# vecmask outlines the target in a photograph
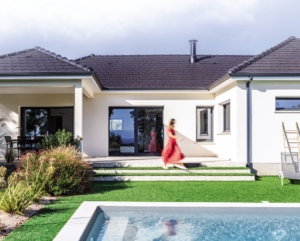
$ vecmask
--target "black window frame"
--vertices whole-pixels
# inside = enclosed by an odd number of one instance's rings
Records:
[[[230,122],[229,127],[229,129],[226,129],[226,120],[227,116],[226,109],[229,105],[230,106],[230,102],[223,104],[223,132],[231,132],[231,107],[230,107],[229,118]]]
[[[74,121],[75,115],[74,117],[75,112],[74,110],[74,106],[61,106],[57,107],[53,106],[54,107],[47,107],[42,106],[38,107],[22,107],[20,108],[21,118],[20,117],[21,124],[21,128],[20,135],[22,136],[26,136],[25,129],[26,128],[24,128],[26,124],[25,121],[25,110],[28,109],[47,109],[48,111],[47,128],[48,133],[50,133],[51,126],[50,119],[51,113],[51,109],[57,109],[68,108],[73,109],[73,135],[74,133],[74,127],[75,129]]]
[[[300,97],[276,97],[275,100],[275,110],[278,111],[300,111],[300,108],[277,108],[276,104],[277,102],[277,100],[299,100],[300,103]]]
[[[130,106],[126,107],[122,106],[109,106],[108,109],[108,156],[161,156],[161,153],[138,153],[138,143],[135,141],[138,140],[138,130],[137,125],[138,121],[138,113],[137,111],[141,109],[161,109],[162,111],[162,124],[164,127],[164,106],[141,106],[135,107],[137,106]],[[109,138],[110,134],[110,110],[115,108],[118,109],[134,109],[134,117],[135,121],[134,134],[135,138],[134,149],[134,153],[111,153],[110,150]],[[165,133],[164,128],[163,126],[162,132],[163,130],[163,135],[162,142],[164,146]],[[161,149],[165,148],[163,146]]]
[[[196,106],[196,134],[195,132],[196,136],[196,142],[213,142],[214,140],[214,127],[213,123],[214,117],[214,107],[210,106]],[[198,134],[198,124],[197,109],[202,109],[200,108],[205,108],[210,109],[211,113],[211,138],[209,139],[198,139],[197,132]]]

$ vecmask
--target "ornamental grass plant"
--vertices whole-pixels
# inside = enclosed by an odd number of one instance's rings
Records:
[[[40,201],[39,200],[46,194],[44,189],[45,185],[51,177],[54,171],[53,166],[53,160],[50,160],[49,165],[45,168],[45,160],[42,156],[39,160],[39,166],[36,173],[35,179],[29,178],[29,165],[27,165],[24,173],[13,173],[8,179],[8,185],[4,192],[0,194],[0,209],[8,213],[14,213],[23,215],[25,209],[28,208],[31,203]],[[30,155],[26,155],[26,159],[30,159]],[[42,171],[44,172],[42,178]]]
[[[67,146],[63,146],[52,148],[48,150],[37,152],[29,152],[21,157],[21,161],[18,167],[17,171],[20,173],[25,173],[28,165],[28,179],[32,180],[38,178],[42,181],[45,177],[46,170],[49,165],[50,161],[53,160],[53,164],[54,170],[53,175],[48,180],[44,188],[46,193],[53,195],[70,195],[81,194],[90,188],[90,182],[92,178],[91,167],[82,160],[81,155],[76,147],[71,145]],[[38,167],[40,158],[43,158],[45,160],[45,164],[42,170],[39,171]]]

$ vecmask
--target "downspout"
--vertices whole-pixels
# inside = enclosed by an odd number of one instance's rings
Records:
[[[247,166],[249,167],[251,163],[252,159],[252,115],[252,111],[251,98],[250,85],[253,79],[253,76],[249,76],[249,79],[246,85],[247,93]]]

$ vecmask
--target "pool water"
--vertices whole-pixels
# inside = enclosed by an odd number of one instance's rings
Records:
[[[243,211],[244,210],[211,210],[207,211],[199,210],[185,212],[181,210],[178,212],[174,209],[167,212],[161,211],[137,211],[123,212],[125,211],[115,212],[100,212],[97,217],[92,227],[86,240],[91,241],[157,241],[178,240],[182,241],[199,240],[222,240],[226,241],[233,240],[249,241],[260,240],[266,241],[271,240],[286,240],[293,241],[300,240],[300,219],[299,212],[276,212],[276,210],[270,210],[264,211],[255,209]]]

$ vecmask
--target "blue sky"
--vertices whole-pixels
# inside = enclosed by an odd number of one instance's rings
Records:
[[[197,54],[257,54],[291,36],[300,37],[300,13],[299,15],[300,1],[294,0],[194,0],[104,0],[95,1],[91,0],[80,1],[74,0],[45,0],[41,1],[29,0],[12,0],[1,2],[0,15],[0,55],[39,46],[72,59],[92,54],[189,54],[189,39],[198,39]]]

